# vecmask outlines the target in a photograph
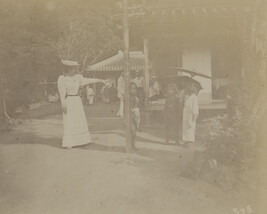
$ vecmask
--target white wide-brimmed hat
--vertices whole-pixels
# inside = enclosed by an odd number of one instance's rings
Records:
[[[62,64],[68,66],[79,66],[79,63],[75,61],[67,60],[61,60]]]

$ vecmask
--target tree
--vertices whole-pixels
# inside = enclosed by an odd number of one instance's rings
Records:
[[[2,30],[0,33],[0,72],[1,80],[7,88],[9,100],[9,110],[13,109],[19,104],[33,102],[42,98],[40,93],[41,89],[37,83],[46,79],[49,81],[55,81],[60,73],[61,75],[60,58],[67,58],[75,60],[84,65],[82,69],[94,59],[102,52],[117,51],[121,45],[121,38],[117,36],[116,31],[110,18],[114,1],[94,0],[89,1],[79,0],[74,1],[70,0],[53,0],[49,1],[45,0],[20,0],[16,1],[0,0],[0,26]]]
[[[116,51],[122,47],[122,43],[121,38],[114,33],[116,30],[114,24],[110,21],[111,13],[111,9],[115,1],[110,1],[107,3],[102,0],[100,1],[93,1],[89,4],[82,1],[76,1],[79,5],[73,5],[74,9],[74,14],[68,18],[65,24],[64,30],[61,34],[57,47],[59,54],[61,58],[73,59],[78,61],[82,66],[82,70],[85,70],[85,66],[89,64],[98,56],[102,53],[108,53]]]

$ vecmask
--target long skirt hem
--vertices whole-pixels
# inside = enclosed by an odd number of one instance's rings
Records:
[[[62,148],[63,147],[70,147],[79,146],[91,143],[91,137],[88,131],[87,133],[79,134],[80,135],[75,135],[63,136]]]
[[[72,96],[74,97],[69,97],[66,99],[67,113],[63,115],[63,128],[64,126],[63,136],[62,147],[70,147],[79,146],[87,144],[91,142],[91,137],[88,128],[88,126],[85,113],[83,107],[82,103],[81,98],[77,96]]]

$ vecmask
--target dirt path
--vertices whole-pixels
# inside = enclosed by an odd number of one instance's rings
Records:
[[[62,131],[61,116],[45,119],[28,121],[11,132],[1,136],[0,151],[0,213],[11,214],[77,214],[99,214],[103,213],[130,214],[178,214],[226,214],[234,213],[232,209],[246,207],[250,202],[240,198],[240,195],[234,192],[226,193],[214,186],[198,180],[186,179],[180,175],[187,162],[192,158],[192,151],[186,148],[163,144],[163,139],[144,133],[139,133],[137,142],[138,152],[128,155],[125,152],[123,132],[118,129],[101,131],[92,128],[94,142],[90,145],[70,150],[61,149],[61,135]],[[117,123],[120,128],[119,123],[116,119],[112,122],[111,119],[89,120],[89,127],[97,127],[99,123]]]

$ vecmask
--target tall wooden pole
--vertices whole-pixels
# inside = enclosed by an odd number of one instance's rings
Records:
[[[148,39],[144,39],[144,48],[145,64],[145,82],[146,86],[145,91],[145,104],[148,105],[149,101],[149,82],[150,78],[149,67],[149,60],[148,43]]]
[[[44,94],[46,98],[47,96],[47,81],[45,77],[44,82],[44,86],[45,90]]]
[[[129,57],[129,36],[128,15],[128,2],[127,0],[123,0],[123,30],[124,50],[124,65],[125,63],[124,70],[125,91],[125,95],[124,103],[125,101],[124,110],[124,116],[126,124],[126,149],[128,153],[132,151],[133,147],[132,134],[131,130],[132,118],[131,112],[130,91],[130,78]]]

